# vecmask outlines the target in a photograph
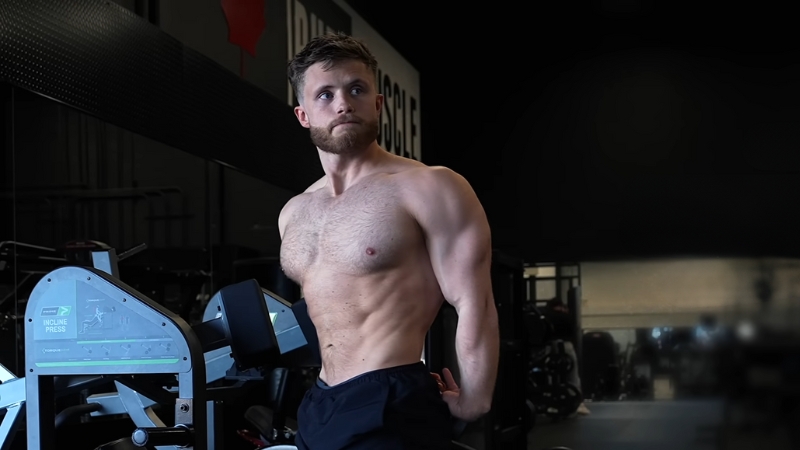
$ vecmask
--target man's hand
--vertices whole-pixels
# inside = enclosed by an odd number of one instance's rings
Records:
[[[439,374],[435,373],[432,372],[431,375],[437,383],[439,389],[442,393],[446,391],[446,385]]]
[[[480,411],[476,411],[467,404],[462,404],[463,397],[461,397],[459,388],[450,370],[444,367],[443,371],[444,379],[436,373],[431,374],[437,382],[444,401],[448,404],[451,414],[458,419],[466,421],[472,421],[476,420],[482,416],[484,412]]]

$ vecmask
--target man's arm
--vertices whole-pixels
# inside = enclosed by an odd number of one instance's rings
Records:
[[[425,171],[418,186],[421,190],[418,198],[413,201],[412,212],[422,228],[426,238],[432,266],[445,299],[456,309],[458,316],[456,335],[456,351],[461,375],[459,405],[464,420],[473,420],[488,412],[491,406],[497,373],[499,353],[499,335],[497,313],[491,285],[491,266],[492,254],[490,230],[484,210],[472,188],[463,177],[446,168],[433,168]]]

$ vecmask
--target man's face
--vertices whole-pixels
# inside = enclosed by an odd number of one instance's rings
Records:
[[[297,117],[304,127],[309,128],[312,141],[320,150],[334,154],[350,154],[360,152],[372,143],[377,137],[379,129],[379,116],[383,102],[383,96],[378,94],[374,76],[365,63],[354,60],[339,61],[325,71],[320,63],[314,64],[305,73],[302,104],[294,109]]]

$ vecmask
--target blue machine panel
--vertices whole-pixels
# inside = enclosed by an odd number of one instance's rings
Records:
[[[65,267],[51,272],[36,285],[30,297],[26,311],[26,365],[40,374],[53,374],[178,373],[188,371],[191,367],[188,347],[180,329],[175,323],[173,314],[124,284],[94,269],[77,267]]]

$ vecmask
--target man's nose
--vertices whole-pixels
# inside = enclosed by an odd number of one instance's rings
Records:
[[[340,114],[350,113],[353,112],[353,108],[349,98],[345,96],[340,96],[337,105],[337,113]]]

